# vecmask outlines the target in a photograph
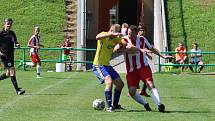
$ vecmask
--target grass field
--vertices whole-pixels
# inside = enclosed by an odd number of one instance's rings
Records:
[[[43,78],[39,79],[34,78],[36,73],[32,71],[17,71],[19,85],[27,91],[25,95],[19,96],[16,95],[9,79],[0,82],[0,121],[111,121],[159,121],[215,121],[215,103],[214,90],[215,81],[214,79],[215,75],[192,75],[186,74],[182,75],[164,74],[154,74],[154,79],[161,97],[162,102],[166,105],[166,113],[159,113],[156,108],[151,98],[147,98],[147,100],[150,104],[153,111],[151,112],[146,112],[142,106],[136,103],[129,97],[127,97],[127,86],[124,87],[120,103],[127,110],[110,113],[103,111],[97,111],[92,108],[92,101],[97,98],[101,98],[104,99],[103,92],[103,86],[97,83],[97,80],[91,72],[77,72],[65,73],[45,72],[43,73]],[[124,73],[121,78],[125,79]]]

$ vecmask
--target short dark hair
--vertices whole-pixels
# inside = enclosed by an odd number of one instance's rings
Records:
[[[12,18],[7,18],[3,21],[6,22],[13,22]]]
[[[134,25],[130,25],[129,28],[131,30],[137,32],[137,26]]]

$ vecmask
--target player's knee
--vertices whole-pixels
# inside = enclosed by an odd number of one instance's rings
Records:
[[[105,80],[106,89],[107,88],[113,87],[112,86],[113,83],[112,80]]]
[[[6,76],[9,77],[10,77],[10,72],[6,72]]]
[[[119,84],[119,88],[122,89],[124,86],[124,84],[122,80]]]
[[[129,93],[132,97],[135,96],[136,92],[136,89],[132,88],[129,88]]]
[[[36,65],[38,64],[34,63],[33,62],[32,67],[36,67]]]

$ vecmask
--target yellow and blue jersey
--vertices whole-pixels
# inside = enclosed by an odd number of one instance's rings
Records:
[[[120,43],[122,38],[121,37],[113,38],[107,37],[105,38],[104,38],[100,40],[97,41],[97,48],[93,63],[95,65],[101,65],[108,66],[109,64],[110,58],[111,60],[111,54],[112,56],[113,50],[114,48],[117,43]],[[103,32],[100,34],[107,34],[107,32]]]

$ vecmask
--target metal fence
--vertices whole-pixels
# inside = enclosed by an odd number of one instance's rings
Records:
[[[41,54],[43,59],[42,58],[41,62],[47,62],[64,63],[77,63],[92,64],[92,61],[91,60],[87,61],[78,61],[75,59],[74,59],[71,61],[67,60],[63,60],[62,58],[63,50],[69,50],[66,48],[39,48],[41,49],[39,50],[44,52],[45,49],[46,53],[43,53]],[[25,69],[25,62],[31,62],[31,61],[30,57],[25,54],[29,53],[30,48],[28,47],[21,47],[19,48],[15,48],[16,51],[15,56],[15,62],[20,62],[20,63],[22,67],[24,71]],[[77,48],[70,48],[68,49],[74,52],[79,51],[90,51],[94,52],[96,49]],[[48,55],[50,56],[45,56],[44,58],[44,55]],[[49,50],[49,54],[48,52]],[[74,56],[76,56],[75,54]]]
[[[215,56],[213,56],[215,53],[215,52],[185,52],[187,53],[183,53],[187,55],[192,54],[202,54],[203,57],[201,58],[203,58],[204,66],[207,67],[215,66]],[[158,70],[160,73],[162,69],[160,68],[163,66],[170,66],[174,67],[185,66],[193,66],[195,70],[196,73],[196,71],[198,66],[201,66],[197,64],[198,63],[190,64],[189,65],[189,61],[188,59],[188,63],[184,64],[178,64],[174,63],[174,60],[173,63],[165,62],[167,63],[161,63],[161,59],[159,55],[158,62]],[[161,52],[162,54],[169,55],[176,54],[176,52]],[[211,56],[208,56],[209,55]],[[188,57],[189,59],[189,56]]]

